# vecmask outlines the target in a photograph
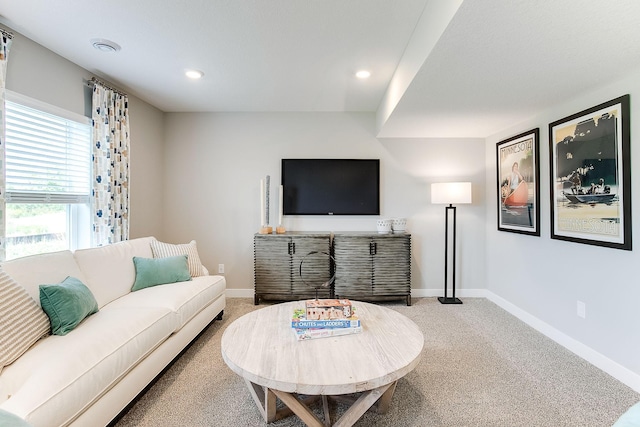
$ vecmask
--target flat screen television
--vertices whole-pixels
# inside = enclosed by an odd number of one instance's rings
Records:
[[[283,215],[380,215],[380,171],[378,159],[282,159]]]

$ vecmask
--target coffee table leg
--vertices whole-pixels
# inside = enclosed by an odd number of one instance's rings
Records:
[[[331,423],[327,396],[322,396],[324,423],[313,413],[305,403],[292,394],[260,386],[245,379],[248,388],[257,406],[266,422],[271,423],[286,415],[285,412],[294,413],[309,427],[330,427]],[[398,382],[394,382],[362,393],[333,426],[338,427],[350,427],[370,408],[375,405],[378,413],[385,413],[388,409]],[[279,411],[276,410],[276,396],[284,403],[288,409],[284,408]],[[310,398],[307,402],[313,402],[315,398]]]
[[[289,393],[276,390],[271,391],[305,423],[309,427],[325,427],[322,422],[303,402],[299,401],[296,397]]]
[[[386,390],[377,402],[376,407],[377,413],[382,414],[386,413],[388,411],[394,392],[396,387],[397,381],[392,383],[390,387]]]
[[[253,399],[266,422],[269,423],[276,421],[276,396],[270,389],[255,384],[246,379],[245,382]]]
[[[324,426],[326,427],[330,427],[331,425],[330,414],[329,412],[328,399],[326,395],[322,395],[322,399],[324,415]]]
[[[373,405],[385,394],[388,389],[395,386],[395,382],[362,393],[358,399],[354,403],[342,416],[334,425],[334,427],[350,427]]]

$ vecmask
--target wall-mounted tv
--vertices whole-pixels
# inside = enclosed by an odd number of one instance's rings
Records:
[[[282,159],[283,215],[380,215],[380,168],[378,159]]]

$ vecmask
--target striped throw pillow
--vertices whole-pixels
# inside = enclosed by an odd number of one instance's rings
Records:
[[[5,272],[0,269],[0,370],[17,359],[42,337],[50,334],[50,321],[42,309],[28,294],[26,290],[22,287]]]
[[[193,240],[187,244],[172,244],[160,242],[156,240],[151,240],[151,247],[154,258],[162,258],[180,255],[187,255],[187,259],[189,270],[191,277],[203,276],[203,270],[199,255],[198,254],[195,240]]]

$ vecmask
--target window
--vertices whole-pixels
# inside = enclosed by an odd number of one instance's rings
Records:
[[[10,259],[33,254],[86,247],[90,246],[91,140],[91,130],[90,119],[70,113],[7,91],[6,112],[6,258]]]

